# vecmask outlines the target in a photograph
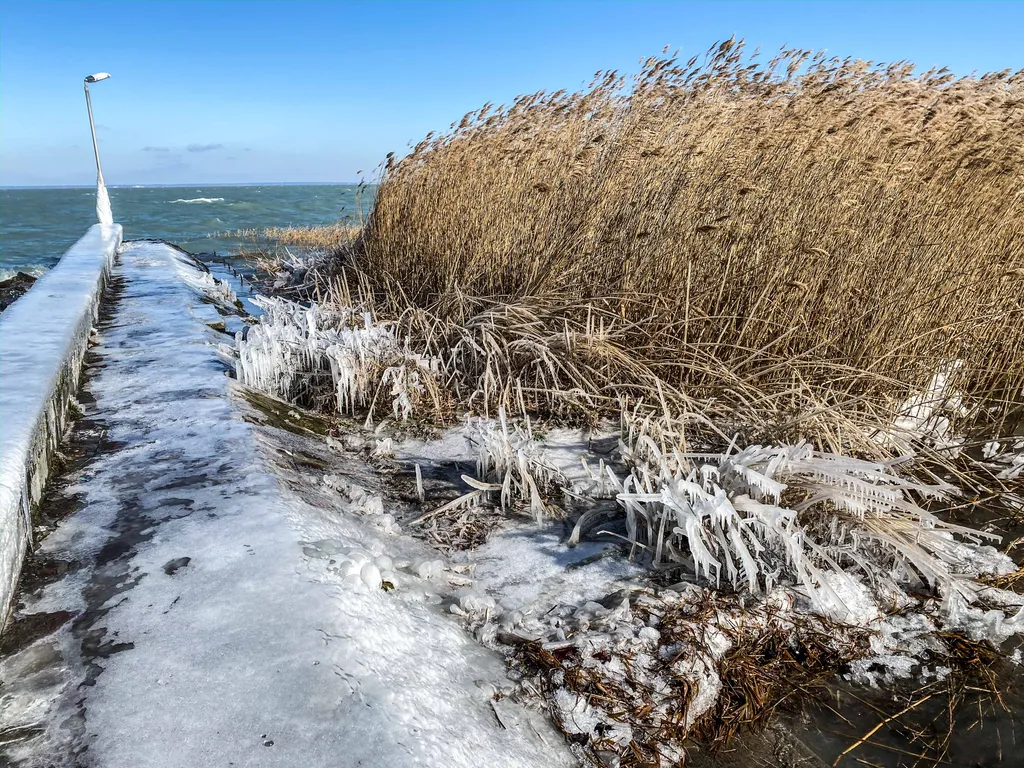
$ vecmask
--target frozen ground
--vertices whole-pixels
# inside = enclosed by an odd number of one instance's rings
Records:
[[[202,290],[207,282],[180,252],[162,243],[126,245],[117,272],[119,292],[112,319],[101,330],[86,416],[106,429],[105,446],[66,493],[78,496],[78,509],[45,541],[44,554],[76,564],[65,577],[24,598],[18,617],[65,611],[72,617],[58,631],[5,658],[0,665],[3,755],[12,766],[227,766],[558,766],[574,762],[545,717],[493,696],[509,685],[502,659],[473,640],[442,607],[439,595],[450,586],[423,546],[389,526],[337,506],[319,509],[276,478],[256,448],[258,426],[241,417],[247,407],[230,396],[231,381],[217,347],[220,312]]]

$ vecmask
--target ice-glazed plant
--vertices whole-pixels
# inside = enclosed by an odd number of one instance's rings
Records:
[[[258,322],[237,337],[238,354],[237,373],[241,382],[277,397],[309,407],[322,407],[330,401],[340,413],[354,415],[364,408],[372,410],[383,390],[390,397],[394,417],[406,420],[411,416],[417,403],[428,397],[436,398],[437,390],[432,381],[437,368],[427,358],[410,352],[398,339],[391,324],[375,323],[369,313],[360,313],[350,307],[328,309],[315,304],[308,307],[278,298],[259,297],[253,300],[265,310]]]
[[[928,498],[941,498],[952,490],[948,485],[923,483],[895,472],[901,461],[875,462],[817,450],[808,444],[729,446],[722,452],[703,453],[688,451],[680,433],[674,433],[670,422],[649,418],[628,422],[621,448],[631,471],[621,480],[608,470],[609,480],[617,484],[617,500],[625,508],[628,539],[656,565],[681,564],[698,577],[754,592],[770,591],[776,583],[801,584],[817,610],[840,615],[846,611],[844,595],[857,590],[852,574],[859,573],[874,585],[894,583],[935,588],[945,597],[973,601],[979,584],[972,578],[985,569],[1010,567],[996,551],[973,546],[998,536],[944,522],[920,505]]]
[[[497,420],[475,419],[470,422],[471,438],[478,444],[477,479],[493,483],[482,490],[500,491],[500,504],[502,508],[509,508],[524,503],[539,522],[554,511],[545,501],[546,495],[568,484],[559,471],[546,459],[541,448],[534,439],[527,420],[525,428],[517,424],[510,428],[503,408]]]

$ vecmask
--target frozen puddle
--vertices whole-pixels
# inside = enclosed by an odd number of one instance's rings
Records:
[[[279,481],[257,446],[260,428],[241,416],[248,405],[232,394],[233,383],[218,348],[217,309],[203,291],[203,276],[181,252],[163,243],[139,243],[125,246],[115,275],[119,294],[95,350],[86,417],[105,428],[104,449],[86,462],[65,494],[77,497],[77,509],[43,544],[44,555],[74,565],[58,580],[23,596],[19,616],[69,613],[61,629],[0,660],[0,757],[18,766],[358,766],[555,766],[575,763],[545,717],[491,697],[508,685],[503,662],[442,613],[421,560],[430,555],[421,543],[366,518],[316,506]],[[379,587],[380,569],[395,582],[392,592]],[[376,563],[377,571],[351,567],[363,562]],[[391,575],[383,552],[394,558]]]

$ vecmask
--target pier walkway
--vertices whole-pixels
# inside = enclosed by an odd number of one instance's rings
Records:
[[[230,301],[208,289],[215,284],[190,257],[163,242],[126,243],[118,256],[80,397],[82,414],[62,472],[52,475],[41,518],[63,518],[28,564],[14,618],[4,633],[0,673],[0,763],[16,766],[95,766],[105,768],[233,766],[555,766],[570,763],[567,750],[543,717],[503,702],[499,713],[492,695],[507,681],[503,662],[470,638],[439,606],[411,571],[393,592],[351,574],[351,563],[379,558],[385,549],[412,564],[419,554],[415,542],[333,509],[319,508],[290,490],[268,458],[270,442],[230,375],[231,322]]]

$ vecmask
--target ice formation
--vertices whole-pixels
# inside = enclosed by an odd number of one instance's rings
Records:
[[[984,458],[996,466],[997,470],[997,478],[1004,480],[1014,480],[1024,477],[1024,438],[1001,441],[991,441],[984,446]]]
[[[70,611],[77,619],[0,664],[3,692],[0,731],[21,736],[0,746],[17,766],[60,764],[87,748],[89,760],[103,766],[205,766],[212,758],[238,765],[310,766],[341,758],[354,765],[544,768],[571,765],[571,758],[543,717],[492,699],[494,690],[507,684],[501,659],[472,640],[437,605],[450,574],[427,548],[385,525],[393,510],[349,477],[317,478],[316,489],[332,502],[319,509],[298,496],[273,472],[273,461],[292,466],[287,444],[260,449],[263,435],[218,359],[217,334],[194,311],[210,299],[179,279],[189,260],[163,243],[128,244],[118,270],[124,282],[111,324],[103,329],[94,352],[103,359],[89,383],[92,411],[111,437],[72,490],[81,505],[42,545],[49,555],[77,561],[81,566],[26,600],[25,612]],[[171,577],[163,566],[185,556],[189,564]]]
[[[500,504],[503,509],[511,508],[514,504],[525,503],[534,515],[539,524],[551,511],[543,498],[551,491],[566,484],[565,479],[544,455],[531,433],[528,420],[524,428],[516,424],[510,429],[504,410],[500,408],[498,421],[484,418],[469,420],[470,439],[478,444],[477,473],[479,480],[495,479],[495,490],[500,490]],[[479,486],[478,490],[487,491],[489,487]]]
[[[199,292],[211,300],[227,308],[236,309],[240,304],[237,294],[226,281],[218,279],[208,271],[192,268],[183,270],[183,276],[186,282],[193,286]]]
[[[895,473],[897,462],[873,462],[815,450],[809,445],[769,446],[753,445],[716,454],[702,454],[662,448],[642,429],[627,436],[622,452],[633,469],[621,482],[617,498],[625,508],[630,539],[643,546],[655,565],[665,562],[683,563],[698,576],[752,591],[769,590],[780,581],[803,585],[815,609],[841,617],[849,610],[826,572],[842,581],[858,570],[872,583],[926,584],[937,589],[948,599],[956,596],[971,603],[977,593],[975,558],[982,540],[999,540],[994,534],[944,522],[920,506],[913,497],[942,497],[952,489],[948,486],[923,484]],[[1012,560],[987,547],[992,568],[1006,572],[1013,570]]]
[[[738,638],[756,645],[767,635],[797,643],[804,637],[821,637],[838,659],[852,659],[845,677],[857,684],[884,685],[903,678],[940,679],[951,671],[940,659],[949,649],[939,630],[956,630],[997,645],[1012,634],[1024,634],[1024,597],[973,582],[969,593],[1010,611],[971,605],[960,591],[949,594],[944,608],[938,600],[910,598],[891,577],[870,582],[854,568],[822,567],[817,571],[816,599],[808,599],[806,584],[777,585],[761,596],[721,600],[716,589],[683,582],[668,589],[651,589],[637,572],[615,571],[625,563],[616,557],[596,558],[606,544],[584,542],[570,551],[557,535],[523,526],[498,533],[479,550],[462,556],[475,565],[472,600],[461,597],[453,610],[482,643],[504,649],[514,659],[522,642],[552,656],[519,683],[527,697],[545,696],[550,711],[563,730],[609,766],[627,750],[656,749],[662,761],[677,761],[683,752],[677,734],[688,731],[717,705],[722,688],[723,659]],[[991,548],[955,541],[948,539],[958,567],[972,573],[1004,571],[1008,560]],[[750,453],[729,453],[747,492],[754,486],[785,497],[787,488],[771,484]],[[651,736],[664,726],[667,736],[652,746]],[[871,491],[864,515],[880,503]],[[792,483],[792,478],[779,470],[773,477]],[[592,695],[594,691],[615,691],[614,697]],[[587,566],[567,570],[566,560]],[[720,459],[713,467],[729,475]],[[643,713],[631,724],[628,712]],[[479,600],[481,588],[492,600]],[[719,550],[720,563],[728,557]]]
[[[982,586],[977,575],[1011,571],[1011,560],[983,542],[992,535],[942,522],[919,500],[951,493],[949,485],[921,483],[900,472],[900,460],[879,463],[816,450],[807,444],[730,446],[724,452],[696,452],[674,433],[671,422],[625,415],[618,457],[573,449],[535,436],[528,421],[512,422],[500,410],[497,419],[469,419],[463,429],[413,451],[403,444],[395,450],[415,463],[418,494],[423,501],[421,459],[476,458],[476,476],[463,476],[471,491],[440,508],[477,503],[489,497],[500,508],[529,510],[538,525],[562,510],[552,501],[563,491],[583,504],[610,499],[621,505],[634,551],[655,565],[681,565],[708,585],[680,584],[669,590],[647,590],[639,573],[612,570],[630,564],[594,551],[595,543],[580,540],[579,525],[570,542],[546,540],[543,528],[516,527],[496,534],[480,550],[460,556],[471,582],[454,589],[451,574],[445,604],[482,643],[513,656],[522,643],[573,662],[542,681],[524,677],[515,691],[532,699],[542,696],[563,730],[611,763],[643,735],[587,691],[587,680],[626,691],[649,727],[668,721],[689,729],[717,705],[722,688],[721,665],[735,638],[778,632],[795,638],[808,625],[833,639],[838,658],[867,644],[867,654],[852,663],[847,677],[857,683],[880,684],[905,676],[940,677],[950,670],[926,659],[946,651],[938,630],[956,628],[994,643],[1024,630],[1024,614],[1012,594]],[[699,611],[724,583],[745,594],[736,610]],[[446,570],[441,562],[422,561],[410,573],[436,582]],[[682,744],[669,741],[657,746],[661,760],[679,760]],[[906,592],[922,586],[933,586],[944,600],[910,598]],[[474,448],[467,457],[455,444],[465,436]],[[907,418],[931,419],[919,405]],[[364,565],[357,562],[346,569],[361,579]],[[664,624],[667,609],[677,611],[670,629]],[[666,639],[679,630],[690,633],[683,641]],[[392,391],[396,417],[405,409]],[[1002,446],[992,446],[992,457],[1005,454]],[[400,580],[410,569],[389,571]]]
[[[375,324],[369,312],[361,314],[350,308],[327,309],[315,304],[308,307],[278,298],[259,298],[254,300],[265,311],[258,323],[237,336],[238,355],[237,372],[240,382],[282,399],[307,405],[322,404],[319,400],[330,397],[340,413],[353,414],[372,405],[383,388],[390,394],[393,416],[403,420],[411,417],[416,403],[428,395],[423,379],[436,373],[436,366],[430,361],[407,350],[397,339],[392,324]]]
[[[544,445],[533,439],[529,425],[510,425],[502,412],[497,420],[471,419],[467,432],[478,446],[477,479],[466,479],[476,490],[474,499],[500,489],[501,507],[527,506],[539,521],[551,512],[550,498],[562,490],[583,501],[614,497],[625,513],[626,537],[632,544],[632,552],[656,567],[679,564],[696,577],[753,593],[770,593],[776,585],[796,586],[805,592],[811,609],[836,618],[852,621],[864,586],[854,575],[859,574],[872,590],[931,588],[939,592],[948,611],[954,600],[971,605],[982,588],[977,576],[1007,574],[1016,568],[1011,559],[988,544],[1000,538],[989,532],[945,522],[921,505],[920,499],[943,498],[953,491],[952,485],[920,482],[897,471],[905,459],[871,461],[817,450],[808,444],[730,446],[722,453],[691,452],[671,421],[625,413],[619,451],[627,471],[598,460],[596,470],[582,457],[591,482],[569,481],[551,461]],[[585,512],[576,524],[569,544],[575,544],[592,519]],[[1015,472],[1019,464],[1011,464],[1004,473]]]
[[[71,248],[55,267],[42,276],[32,288],[0,316],[0,540],[0,625],[6,617],[21,567],[24,550],[30,538],[31,507],[39,501],[49,472],[49,462],[63,435],[66,424],[68,402],[76,391],[82,362],[105,282],[121,239],[122,227],[95,225]]]
[[[971,412],[962,394],[953,387],[952,382],[956,373],[962,366],[962,361],[954,360],[945,364],[933,376],[925,388],[907,398],[898,409],[891,426],[876,433],[873,438],[881,444],[892,448],[902,454],[913,455],[918,446],[927,445],[937,450],[949,452],[954,455],[958,453],[963,442],[963,436],[954,433],[954,420]]]
[[[102,177],[99,178],[97,188],[97,196],[96,209],[98,224],[105,226],[110,226],[114,225],[108,192]]]
[[[583,446],[575,453],[590,482],[566,479],[551,458],[565,447],[534,439],[528,424],[513,425],[504,420],[471,420],[467,432],[478,447],[478,475],[488,488],[518,488],[505,503],[530,506],[532,493],[519,472],[522,460],[529,476],[547,477],[546,497],[572,484],[572,495],[581,500],[615,498],[626,513],[627,537],[650,564],[678,565],[710,586],[682,585],[685,603],[697,604],[723,583],[749,595],[739,615],[718,614],[712,624],[750,632],[797,632],[818,616],[842,622],[847,630],[829,629],[837,656],[853,655],[847,677],[856,684],[883,685],[902,678],[940,678],[950,670],[935,660],[949,650],[939,630],[955,630],[997,646],[1012,634],[1024,634],[1024,597],[984,585],[977,576],[1013,571],[1012,560],[984,542],[997,538],[984,532],[944,523],[917,501],[953,492],[948,485],[922,483],[898,472],[902,460],[875,462],[819,451],[806,444],[736,447],[719,452],[688,451],[670,421],[626,414],[619,448],[622,463],[609,456],[598,459]],[[509,557],[523,562],[521,575],[506,561],[504,581],[478,569],[490,562],[492,547],[509,547],[509,537],[499,534],[477,554],[478,577],[498,603],[487,615],[459,609],[458,613],[484,643],[535,642],[550,653],[572,653],[573,686],[560,671],[547,679],[549,707],[563,729],[587,742],[592,750],[619,753],[635,734],[598,699],[579,692],[580,675],[632,693],[631,706],[649,706],[646,724],[655,727],[681,696],[672,683],[688,679],[687,728],[715,705],[721,687],[718,664],[729,645],[714,643],[706,617],[693,619],[694,640],[677,667],[667,668],[657,654],[667,651],[658,623],[631,619],[630,605],[617,598],[621,611],[612,611],[607,586],[546,597],[544,584],[563,582],[565,576],[547,578],[525,551]],[[647,597],[636,578],[629,583],[649,606],[672,597],[671,591]],[[934,587],[941,599],[910,597],[923,586]],[[1001,446],[991,446],[990,459],[1005,454]],[[673,745],[666,744],[661,759],[673,758]],[[579,523],[568,544],[580,544]],[[870,639],[866,650],[859,650],[865,632]]]

